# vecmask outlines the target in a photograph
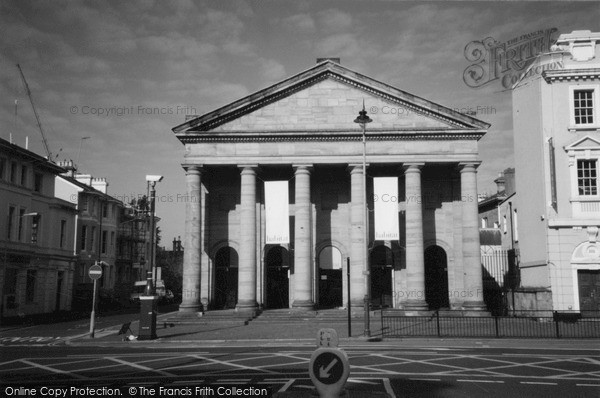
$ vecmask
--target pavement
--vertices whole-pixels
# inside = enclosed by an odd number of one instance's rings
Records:
[[[552,348],[600,350],[598,340],[586,339],[528,339],[506,338],[499,339],[473,338],[382,338],[380,319],[375,314],[371,319],[369,337],[365,336],[363,319],[352,318],[352,332],[349,337],[347,320],[340,316],[330,320],[318,319],[310,319],[286,318],[263,320],[259,317],[246,322],[240,319],[214,319],[197,315],[183,314],[176,311],[157,315],[156,339],[139,340],[139,314],[132,314],[130,318],[131,323],[123,335],[118,333],[124,328],[122,323],[96,330],[95,337],[90,339],[89,333],[69,337],[66,341],[67,345],[86,346],[155,346],[159,345],[212,346],[299,346],[303,345],[316,347],[318,331],[324,328],[332,328],[337,331],[340,347],[371,345],[375,346],[412,347],[422,346],[437,347],[500,348]]]

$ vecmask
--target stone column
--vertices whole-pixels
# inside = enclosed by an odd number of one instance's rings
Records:
[[[463,309],[482,311],[487,309],[483,300],[483,288],[481,256],[478,215],[477,176],[476,170],[479,164],[477,161],[472,163],[460,163],[461,183],[462,221],[462,236],[464,280],[464,298]]]
[[[241,170],[241,204],[240,227],[240,246],[238,272],[238,298],[237,309],[253,309],[257,308],[256,294],[256,229],[256,167],[258,166],[240,166]]]
[[[406,254],[407,284],[406,299],[404,303],[405,309],[410,310],[427,310],[428,306],[425,299],[425,275],[424,254],[423,231],[422,201],[421,182],[421,169],[425,163],[404,163],[405,173],[405,190],[406,212]]]
[[[364,212],[365,205],[364,198],[363,175],[362,163],[361,165],[350,165],[351,189],[351,206],[350,215],[351,227],[350,236],[351,240],[350,255],[350,287],[351,295],[350,299],[352,307],[357,307],[364,308],[364,297],[366,294],[366,276],[363,272],[367,269],[364,263],[365,252],[367,243],[364,238]]]
[[[310,169],[308,165],[295,166],[295,230],[294,253],[294,300],[292,306],[296,308],[312,309],[314,305],[312,298],[312,277],[311,232]]]
[[[184,244],[185,249],[184,254],[183,271],[182,302],[179,308],[181,312],[197,312],[201,310],[200,282],[201,262],[201,226],[202,222],[201,217],[201,169],[197,166],[189,166],[186,170],[186,183],[187,191],[185,231]]]

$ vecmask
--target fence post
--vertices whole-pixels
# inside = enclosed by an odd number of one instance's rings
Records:
[[[555,323],[556,333],[556,338],[559,339],[560,339],[560,333],[559,320],[558,313],[559,312],[555,311],[553,313],[554,316],[553,317]]]
[[[498,318],[499,318],[498,316],[494,316],[495,324],[496,339],[497,338],[501,337],[499,335],[499,323]]]
[[[436,315],[437,333],[438,337],[441,337],[440,327],[439,310],[436,310]]]

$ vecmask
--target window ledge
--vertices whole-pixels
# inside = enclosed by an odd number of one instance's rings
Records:
[[[591,195],[589,196],[581,196],[569,199],[571,203],[576,202],[600,202],[600,195]]]
[[[568,128],[569,132],[584,131],[593,131],[600,132],[600,125],[594,124],[590,124],[592,125],[569,125]]]

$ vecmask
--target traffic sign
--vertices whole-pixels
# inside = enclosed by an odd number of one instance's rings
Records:
[[[311,380],[322,398],[334,397],[338,397],[350,373],[348,357],[345,352],[337,348],[319,348],[312,354],[309,366],[309,372]]]
[[[95,264],[90,267],[88,272],[89,276],[92,280],[96,280],[100,278],[102,275],[102,267],[96,264]]]
[[[317,338],[317,347],[337,347],[339,344],[339,340],[338,335],[335,329],[329,328],[323,328],[318,331]]]

